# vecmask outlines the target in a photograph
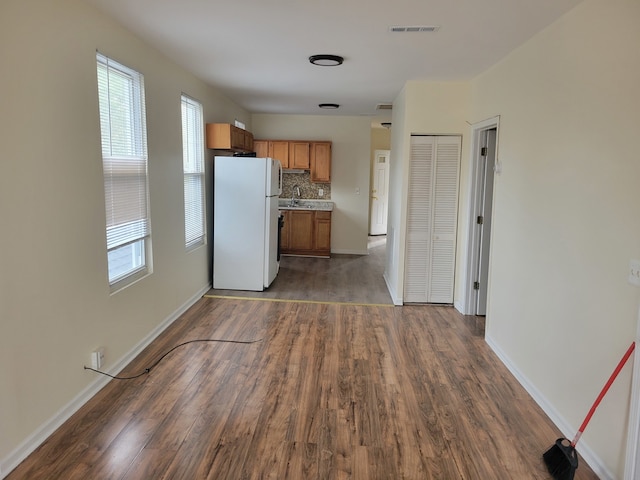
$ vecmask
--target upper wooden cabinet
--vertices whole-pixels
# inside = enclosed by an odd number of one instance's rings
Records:
[[[310,159],[311,181],[321,183],[329,183],[331,180],[331,142],[312,142],[310,148]]]
[[[244,139],[244,150],[249,151],[253,151],[253,135],[250,131],[242,130]]]
[[[311,181],[317,183],[330,183],[331,179],[331,167],[332,143],[328,141],[275,140],[254,140],[253,147],[257,157],[270,157],[280,160],[283,169],[297,169],[310,170]]]
[[[279,160],[283,168],[290,168],[290,156],[289,141],[283,141],[259,140],[254,140],[253,147],[257,157],[262,158],[270,157]]]
[[[255,153],[256,151],[256,156],[259,158],[265,158],[269,157],[269,141],[267,140],[254,140],[253,145]]]
[[[226,123],[213,123],[206,125],[206,140],[207,148],[212,149],[228,150],[247,151],[253,151],[253,135],[249,132],[233,125]]]
[[[268,143],[268,157],[279,160],[281,164],[282,168],[290,168],[289,163],[289,141],[275,141],[270,140]]]
[[[296,169],[310,169],[310,142],[289,141],[289,168]]]

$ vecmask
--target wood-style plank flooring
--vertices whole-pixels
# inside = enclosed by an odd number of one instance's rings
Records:
[[[392,306],[280,301],[265,299],[203,297],[120,373],[124,376],[142,372],[173,346],[194,339],[260,340],[250,345],[229,343],[194,343],[176,349],[146,375],[130,381],[112,381],[6,478],[10,479],[145,479],[395,479],[549,479],[540,455],[561,435],[483,341],[483,319],[462,316],[449,306]],[[598,478],[583,462],[575,478],[581,480]]]
[[[306,257],[282,256],[279,274],[269,288],[262,292],[239,291],[235,290],[212,289],[208,294],[212,295],[304,300],[375,304],[393,304],[383,277],[385,262],[385,254],[386,242],[384,237],[370,237],[368,255],[360,255],[334,254],[330,259]]]

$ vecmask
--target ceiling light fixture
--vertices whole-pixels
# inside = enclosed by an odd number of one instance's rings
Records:
[[[319,108],[328,109],[337,109],[341,106],[339,104],[333,103],[322,103],[318,105]]]
[[[344,58],[340,56],[336,55],[324,54],[319,54],[317,55],[313,55],[309,57],[310,63],[320,66],[337,66],[343,64]]]

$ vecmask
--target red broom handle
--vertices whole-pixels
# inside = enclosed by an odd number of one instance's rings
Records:
[[[590,420],[601,401],[624,366],[634,350],[635,346],[635,341],[633,341],[618,364],[600,393],[588,413],[578,431],[571,444],[572,448],[576,445]]]

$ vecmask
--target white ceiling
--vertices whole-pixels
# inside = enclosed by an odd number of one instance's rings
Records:
[[[408,80],[466,81],[487,69],[582,0],[132,0],[86,0],[108,13],[144,40],[205,81],[220,88],[226,95],[252,113],[377,115],[376,104],[391,103]],[[308,56],[323,53],[345,56],[344,65],[337,67],[317,67],[308,62]],[[435,33],[389,33],[389,26],[437,25],[441,28]],[[320,110],[317,105],[325,102],[341,104],[340,110]]]

